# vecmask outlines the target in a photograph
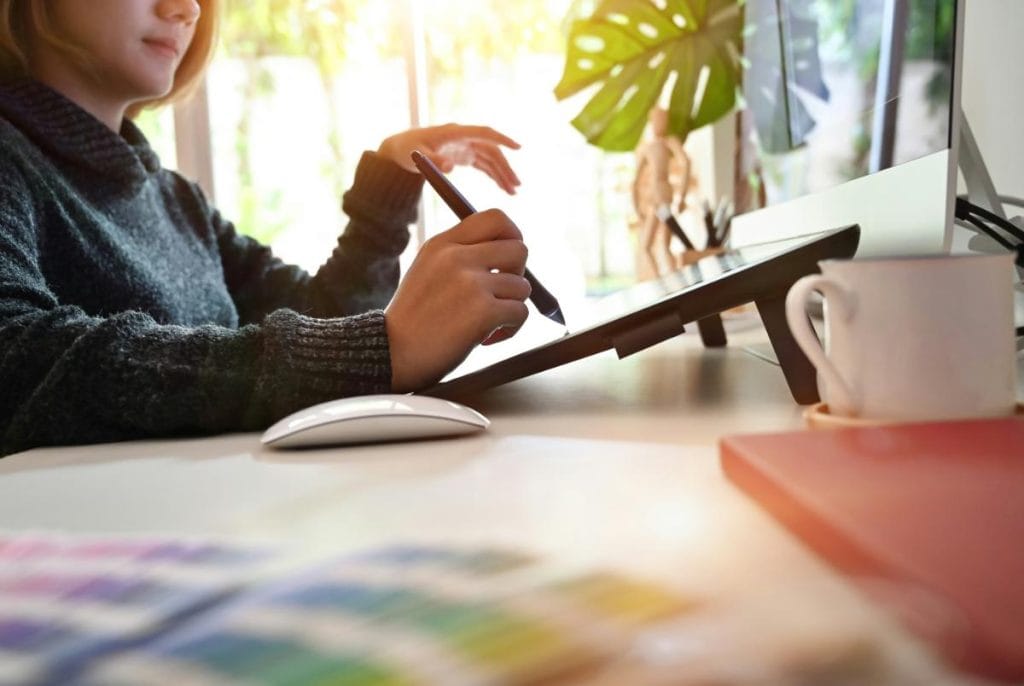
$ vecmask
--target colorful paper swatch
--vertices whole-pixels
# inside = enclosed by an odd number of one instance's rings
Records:
[[[322,684],[401,686],[408,684],[525,684],[593,671],[628,650],[634,635],[650,624],[688,612],[691,604],[660,586],[612,572],[570,571],[554,562],[516,550],[448,546],[400,545],[347,555],[296,574],[258,580],[259,553],[239,547],[171,541],[0,539],[0,678],[0,682],[73,683]]]

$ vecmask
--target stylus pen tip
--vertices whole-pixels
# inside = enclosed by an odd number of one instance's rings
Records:
[[[546,317],[547,317],[553,321],[565,326],[566,324],[563,314],[560,308],[544,313]]]

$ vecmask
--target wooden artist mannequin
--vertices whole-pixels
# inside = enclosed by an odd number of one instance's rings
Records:
[[[662,218],[666,212],[671,212],[674,198],[678,195],[677,213],[682,213],[686,207],[686,196],[691,183],[691,164],[680,140],[669,132],[669,114],[664,108],[654,107],[649,114],[652,137],[637,148],[637,171],[634,183],[634,199],[640,222],[640,255],[647,272],[656,277],[663,272],[661,262],[671,271],[682,263],[671,251],[672,233]],[[678,184],[674,188],[671,170],[673,159],[678,164],[680,173]]]

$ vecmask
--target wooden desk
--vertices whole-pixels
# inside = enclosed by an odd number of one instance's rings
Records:
[[[767,655],[780,659],[876,659],[895,683],[968,683],[947,672],[918,641],[724,479],[718,464],[717,439],[724,434],[800,427],[802,409],[793,404],[780,370],[744,351],[743,345],[763,343],[763,333],[748,324],[731,333],[728,349],[704,350],[693,332],[621,361],[612,354],[598,356],[490,391],[473,404],[492,419],[491,431],[474,437],[431,442],[288,453],[262,450],[257,434],[29,451],[0,461],[0,527],[11,530],[134,532],[236,536],[285,542],[298,560],[395,541],[506,544],[641,573],[668,583],[706,605],[677,638],[669,637],[657,648],[674,675],[699,659],[718,659],[741,669]]]

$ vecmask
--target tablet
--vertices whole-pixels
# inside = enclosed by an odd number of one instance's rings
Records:
[[[797,279],[818,271],[819,260],[853,257],[858,244],[860,231],[856,224],[829,231],[735,249],[702,259],[682,269],[655,280],[640,283],[593,301],[585,311],[564,312],[571,332],[525,350],[508,347],[508,356],[477,369],[461,366],[440,383],[422,392],[427,395],[450,398],[475,393],[613,348],[621,358],[682,333],[688,323],[721,324],[718,315],[725,310],[755,302],[797,403],[810,403],[818,400],[814,371],[793,340],[785,321],[784,300],[787,291]]]

